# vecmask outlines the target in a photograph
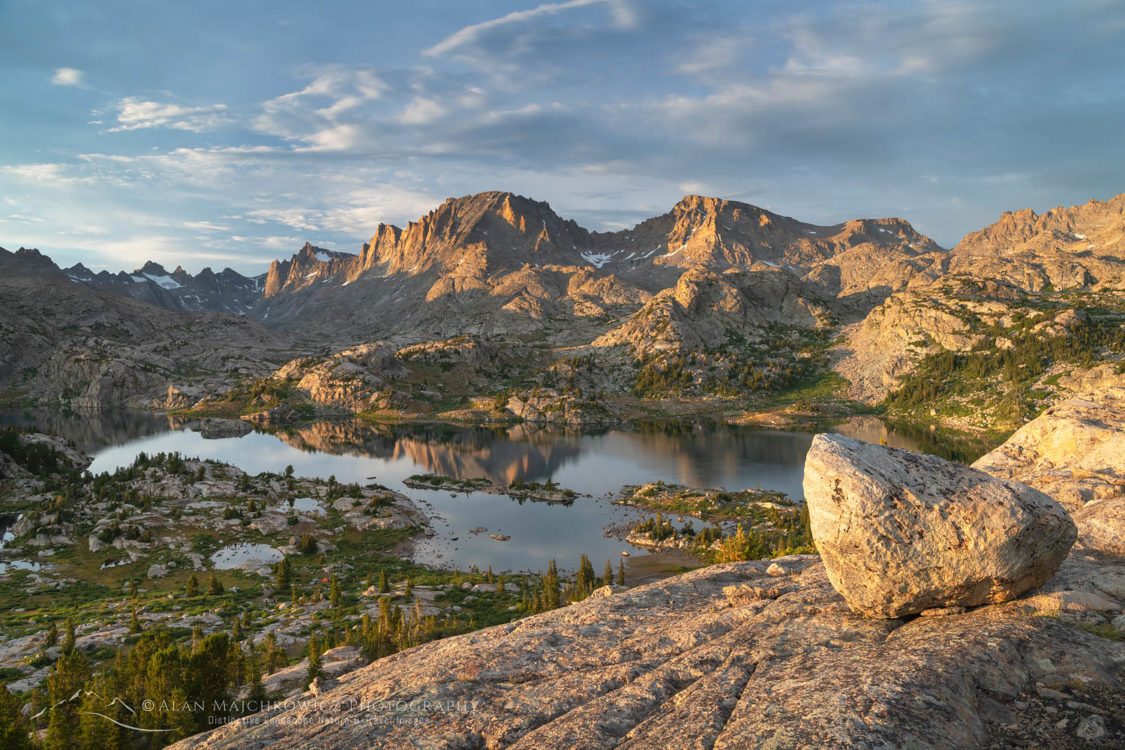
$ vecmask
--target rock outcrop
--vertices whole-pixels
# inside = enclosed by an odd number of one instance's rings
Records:
[[[1091,501],[1111,499],[1125,494],[1125,380],[1121,386],[1105,388],[1066,400],[1049,408],[1040,416],[1024,425],[1003,444],[973,463],[975,467],[994,475],[1025,483],[1051,495],[1071,511],[1076,511]]]
[[[931,456],[871,444],[837,435],[823,434],[815,437],[806,459],[804,486],[813,535],[833,585],[856,611],[874,617],[894,618],[942,607],[969,606],[1008,601],[1051,578],[1077,538],[1074,524],[1060,505],[1037,490]]]
[[[336,688],[179,742],[177,750],[398,747],[567,749],[580,748],[904,747],[927,748],[1009,747],[1018,744],[1078,748],[1085,726],[1094,738],[1086,747],[1114,748],[1125,730],[1120,702],[1125,644],[1098,637],[1056,617],[1035,617],[1022,601],[954,615],[900,620],[873,620],[854,613],[830,584],[823,565],[812,555],[775,560],[785,575],[769,575],[766,561],[717,565],[508,624],[419,646],[341,677]],[[1094,568],[1123,597],[1123,563],[1074,559],[1066,563],[1054,583],[1064,592],[1086,584]]]

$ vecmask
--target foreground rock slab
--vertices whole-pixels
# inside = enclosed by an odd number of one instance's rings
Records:
[[[853,613],[831,585],[816,555],[779,558],[786,576],[768,575],[766,561],[717,565],[507,624],[422,645],[342,676],[334,689],[179,742],[177,750],[326,750],[340,748],[532,748],[540,750],[587,748],[974,748],[1015,746],[1117,748],[1123,739],[1125,642],[1104,639],[1058,617],[1041,617],[1023,600],[953,615],[902,620],[875,620]],[[1109,588],[1090,591],[1108,600],[1122,594],[1125,560],[1071,557],[1045,590],[1091,587],[1096,579]],[[1083,616],[1106,618],[1116,613],[1083,612]],[[1085,744],[1078,730],[1099,738]]]
[[[817,435],[806,459],[804,486],[813,535],[832,583],[854,610],[873,617],[896,618],[930,609],[1004,602],[1046,582],[1056,571],[1078,536],[1073,521],[1059,504],[1040,491],[932,456],[871,444],[837,435]]]

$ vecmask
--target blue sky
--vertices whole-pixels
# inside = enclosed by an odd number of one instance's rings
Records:
[[[828,223],[861,216],[901,216],[947,247],[1009,209],[1066,205],[1125,192],[1125,5],[1117,0],[1054,2],[678,2],[671,0],[573,0],[542,4],[474,0],[386,2],[0,0],[0,247],[36,246],[62,263],[130,270],[149,258],[194,272],[206,265],[256,272],[308,241],[355,253],[380,221],[402,225],[451,196],[501,188],[549,201],[558,213],[595,229],[615,229],[666,210],[687,192],[748,201],[803,220]]]

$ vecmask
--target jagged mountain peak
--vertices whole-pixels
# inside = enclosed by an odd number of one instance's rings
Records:
[[[589,233],[574,222],[560,218],[548,204],[509,192],[489,191],[455,198],[450,198],[418,220],[409,222],[404,229],[381,223],[364,248],[357,273],[378,267],[383,274],[424,272],[430,270],[461,275],[485,273],[508,268],[517,268],[527,263],[540,265],[581,263],[580,248],[588,244]]]
[[[163,265],[150,260],[147,260],[141,268],[134,271],[134,273],[145,274],[164,276],[170,275]]]

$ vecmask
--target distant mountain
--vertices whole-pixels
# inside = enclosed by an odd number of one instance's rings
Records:
[[[1125,195],[1076,207],[1008,213],[947,251],[900,218],[856,219],[833,225],[808,224],[746,203],[687,195],[668,211],[626,230],[595,233],[557,215],[547,203],[497,191],[452,198],[404,228],[380,224],[356,254],[305,245],[258,277],[205,269],[195,276],[150,262],[131,273],[94,273],[80,264],[61,271],[38,251],[23,250],[0,259],[25,278],[19,324],[8,332],[6,361],[0,361],[0,386],[26,385],[29,394],[52,399],[80,390],[89,403],[123,401],[129,392],[151,397],[157,380],[123,364],[107,375],[94,367],[115,345],[154,336],[131,319],[159,320],[160,360],[151,359],[154,347],[114,357],[166,373],[164,383],[214,395],[273,362],[275,378],[316,405],[348,411],[431,412],[437,404],[478,395],[522,418],[559,414],[559,394],[567,394],[565,422],[604,418],[609,403],[655,394],[692,398],[722,393],[726,399],[790,386],[830,366],[849,381],[851,397],[874,403],[895,390],[927,354],[974,352],[987,345],[1003,352],[1018,344],[996,332],[1015,326],[1026,343],[1074,330],[1092,347],[1082,362],[1111,361],[1125,278]],[[172,356],[177,338],[221,334],[225,325],[236,331],[243,371],[230,377],[230,346],[216,346],[217,358],[198,349],[189,368]],[[102,382],[94,393],[85,385],[57,388],[51,379],[64,371],[72,384]],[[195,311],[226,311],[244,315],[240,329],[231,316],[193,317]],[[35,297],[31,277],[49,279],[50,293]],[[51,350],[61,342],[69,358],[51,366]],[[99,337],[100,344],[84,347],[74,329]],[[18,316],[8,309],[0,319],[0,334]],[[265,355],[248,342],[278,341]],[[27,357],[18,342],[29,336],[36,342]],[[199,370],[213,381],[197,389]],[[169,394],[171,404],[193,399]],[[135,308],[112,302],[129,297]]]
[[[20,248],[15,254],[0,248],[0,386],[26,397],[78,407],[121,406],[144,407],[156,405],[187,406],[202,394],[226,390],[239,377],[264,373],[272,367],[265,359],[279,351],[291,356],[293,344],[243,316],[209,312],[182,312],[80,284],[37,250]],[[152,264],[144,266],[154,277],[164,277],[159,266]]]
[[[70,279],[90,288],[119,294],[172,310],[192,312],[206,311],[245,314],[261,296],[266,274],[248,278],[229,268],[216,273],[208,266],[193,276],[178,266],[170,273],[162,265],[149,261],[131,273],[119,272],[113,275],[107,271],[93,272],[80,263],[62,270]]]
[[[505,192],[488,192],[451,199],[404,229],[381,224],[357,255],[329,252],[307,245],[289,261],[275,261],[269,271],[263,297],[249,314],[281,331],[316,328],[340,343],[354,330],[367,337],[373,329],[421,338],[466,332],[488,334],[543,329],[544,321],[609,316],[622,306],[638,307],[655,294],[673,288],[685,270],[702,268],[712,273],[753,271],[783,276],[791,285],[809,285],[830,298],[874,291],[866,307],[903,285],[921,266],[912,259],[944,251],[901,219],[856,220],[829,226],[807,224],[747,204],[688,195],[667,213],[620,232],[593,232],[558,216],[548,204]]]
[[[998,221],[985,228],[967,235],[952,251],[949,271],[989,278],[1002,279],[1021,287],[1036,291],[1051,287],[1063,289],[1100,284],[1123,283],[1122,267],[1125,260],[1125,193],[1106,201],[1092,200],[1080,206],[1054,208],[1040,215],[1029,209],[1004,213]]]

